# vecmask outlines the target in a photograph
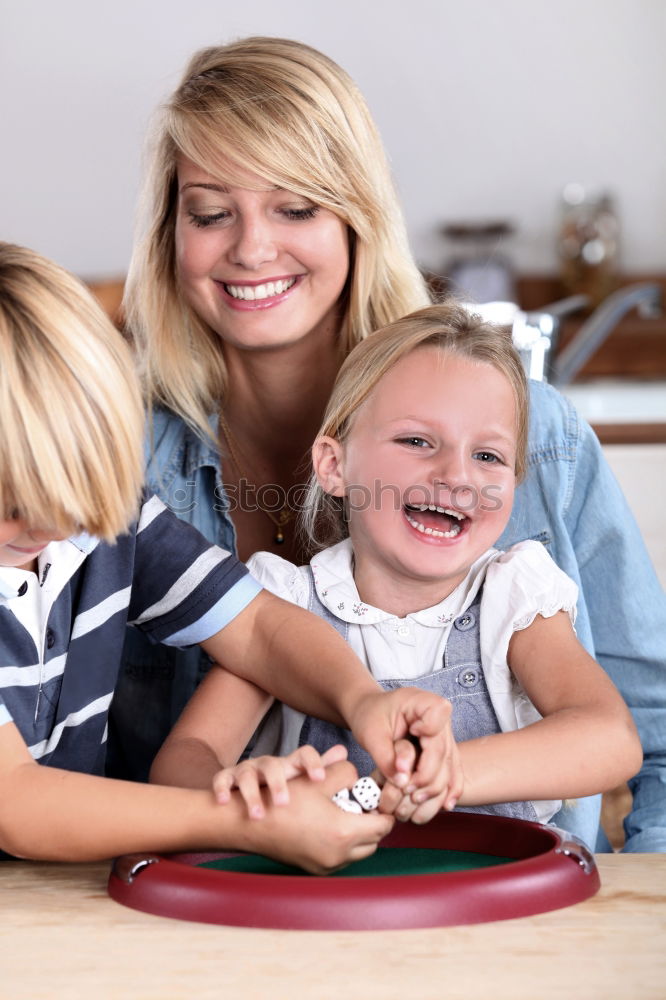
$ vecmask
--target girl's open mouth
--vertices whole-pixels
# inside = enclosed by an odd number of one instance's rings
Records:
[[[424,535],[445,538],[456,538],[465,528],[468,521],[467,517],[463,514],[450,508],[443,507],[432,504],[405,504],[404,509],[406,518],[410,525]]]

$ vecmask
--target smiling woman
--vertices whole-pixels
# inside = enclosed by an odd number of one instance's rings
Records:
[[[152,416],[148,485],[183,518],[192,522],[209,538],[247,558],[256,550],[278,550],[294,561],[303,554],[293,526],[307,456],[340,363],[350,348],[374,328],[430,301],[427,286],[409,252],[405,229],[382,144],[364,101],[350,77],[326,56],[300,43],[274,38],[256,38],[196,53],[160,117],[143,199],[143,235],[138,241],[127,282],[126,321],[138,347]],[[115,774],[146,777],[151,759],[209,664],[194,651],[162,655],[133,634],[127,635],[126,668],[114,701],[110,770]]]
[[[274,350],[314,338],[319,353],[327,342],[334,350],[340,321],[336,309],[347,280],[349,265],[349,244],[346,224],[330,210],[313,204],[306,198],[273,186],[232,164],[218,164],[219,177],[236,176],[239,186],[211,182],[209,174],[181,155],[177,169],[179,190],[175,231],[177,269],[183,296],[192,310],[222,339],[227,367],[245,366],[244,358],[235,355],[249,349]]]

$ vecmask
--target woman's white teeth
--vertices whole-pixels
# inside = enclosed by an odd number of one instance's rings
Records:
[[[269,282],[255,286],[243,285],[238,286],[225,283],[225,289],[233,298],[249,301],[261,300],[278,295],[286,291],[294,285],[297,278],[293,277],[288,279],[281,279],[273,282]]]

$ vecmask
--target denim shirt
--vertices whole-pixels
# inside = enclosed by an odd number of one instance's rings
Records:
[[[542,541],[557,564],[580,586],[576,630],[581,643],[598,660],[622,693],[637,724],[645,756],[641,772],[629,782],[634,795],[633,810],[625,825],[627,851],[666,851],[666,598],[654,572],[635,520],[605,459],[595,434],[565,398],[546,383],[531,382],[527,479],[517,488],[512,516],[496,547],[503,549],[528,538]],[[109,739],[113,750],[108,773],[144,779],[153,756],[208,666],[207,659],[198,647],[182,651],[151,646],[136,634],[127,636],[124,671],[113,703]],[[208,539],[233,552],[236,541],[221,477],[216,420],[211,418],[212,441],[203,441],[174,414],[157,410],[146,445],[148,485],[179,517],[194,524]],[[594,844],[598,824],[600,796],[575,801],[552,821]]]

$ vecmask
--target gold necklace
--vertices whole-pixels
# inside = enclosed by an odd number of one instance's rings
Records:
[[[294,512],[288,509],[285,503],[278,512],[277,516],[264,507],[258,507],[271,521],[275,525],[276,531],[274,538],[274,542],[280,545],[284,543],[285,539],[283,529],[293,518]],[[234,445],[231,432],[222,411],[219,412],[219,421],[234,465],[235,466],[240,480],[243,478],[242,467]]]

